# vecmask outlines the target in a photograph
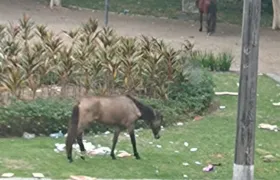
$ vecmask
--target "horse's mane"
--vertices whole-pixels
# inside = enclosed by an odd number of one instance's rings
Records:
[[[147,120],[152,120],[156,117],[155,116],[153,109],[149,106],[144,104],[133,97],[130,95],[128,94],[125,96],[132,100],[141,113],[141,115],[140,119]]]

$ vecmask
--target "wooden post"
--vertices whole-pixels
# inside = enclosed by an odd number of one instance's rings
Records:
[[[233,180],[254,180],[254,162],[255,140],[256,104],[257,83],[258,75],[258,67],[259,45],[259,31],[261,15],[261,0],[244,0],[243,9],[242,39],[241,60],[240,71],[238,104],[237,123],[236,131],[235,154],[234,164],[233,171]]]
[[[109,0],[105,0],[105,26],[109,25],[108,24],[108,20],[109,6]]]

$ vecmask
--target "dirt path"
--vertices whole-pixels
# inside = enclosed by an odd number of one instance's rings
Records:
[[[240,37],[241,27],[227,24],[218,24],[216,35],[209,37],[207,37],[205,32],[198,32],[198,22],[193,22],[195,23],[179,20],[174,20],[160,19],[149,17],[117,15],[118,14],[110,14],[109,18],[109,22],[112,27],[116,29],[119,34],[130,36],[137,36],[141,34],[150,35],[155,37],[162,38],[167,42],[172,44],[175,47],[179,47],[185,38],[195,42],[195,46],[197,49],[208,50],[212,50],[216,52],[225,51],[223,50],[231,51],[235,56],[235,61],[232,67],[233,70],[239,70],[240,58],[241,39]],[[0,5],[0,23],[5,23],[9,21],[14,21],[19,19],[22,15],[25,12],[32,16],[32,19],[39,23],[48,25],[48,27],[57,32],[76,27],[90,18],[90,17],[99,19],[100,24],[103,25],[104,15],[102,12],[94,12],[87,10],[82,10],[82,11],[63,8],[51,10],[47,6],[40,4],[34,0],[1,0]],[[268,72],[273,73],[280,74],[280,32],[275,32],[268,28],[261,29],[259,62],[259,72],[266,73]]]

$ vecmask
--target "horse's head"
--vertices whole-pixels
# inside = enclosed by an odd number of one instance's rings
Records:
[[[159,139],[160,137],[159,131],[160,132],[163,119],[163,115],[159,112],[158,111],[154,111],[155,115],[154,117],[156,117],[151,121],[150,125],[155,139]]]

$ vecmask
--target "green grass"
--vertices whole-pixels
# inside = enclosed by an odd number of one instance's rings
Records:
[[[148,130],[138,132],[137,143],[138,150],[142,159],[138,161],[132,158],[125,158],[112,161],[110,157],[96,157],[83,161],[79,158],[75,160],[73,164],[68,163],[64,153],[56,153],[53,151],[55,143],[64,141],[64,138],[59,140],[43,137],[28,140],[20,138],[0,139],[0,173],[9,172],[14,172],[16,176],[31,176],[31,172],[42,172],[46,177],[59,178],[66,178],[73,174],[87,175],[102,178],[151,178],[174,179],[182,179],[185,173],[191,179],[231,179],[234,156],[236,121],[237,96],[219,96],[218,99],[221,105],[227,106],[225,110],[219,110],[212,114],[205,117],[199,121],[193,121],[188,123],[183,126],[170,127],[162,131],[162,137],[158,140],[153,139],[152,132]],[[280,115],[279,107],[273,107],[271,100],[276,102],[280,100],[279,94],[280,88],[274,81],[264,76],[259,76],[258,87],[257,124],[262,122],[280,125],[279,117]],[[280,134],[276,132],[263,130],[256,128],[256,148],[260,148],[269,151],[274,155],[279,152],[280,146],[279,138]],[[278,179],[280,171],[279,163],[268,163],[262,162],[260,154],[256,153],[255,160],[255,179],[261,179],[274,180]],[[215,91],[237,91],[238,75],[227,73],[215,73],[214,76],[217,86]],[[111,147],[112,134],[108,135],[101,135],[97,137],[85,137],[95,144]],[[122,134],[116,150],[125,150],[132,153],[132,148],[129,139]],[[205,173],[201,170],[208,162],[217,163],[222,163],[222,167],[217,167],[214,172]],[[197,152],[189,152],[192,147],[198,148]],[[190,166],[183,166],[182,162],[188,162]],[[199,161],[203,165],[196,165],[194,161]],[[185,141],[189,142],[189,147],[184,146]],[[162,148],[155,147],[156,144],[162,145]],[[177,149],[180,153],[174,153]],[[149,144],[150,140],[154,145]],[[171,140],[175,144],[170,144]]]
[[[110,11],[119,13],[123,13],[125,10],[129,10],[129,14],[133,14],[148,15],[158,17],[165,17],[177,19],[179,18],[188,19],[194,19],[199,20],[199,15],[187,14],[189,15],[183,15],[181,11],[182,7],[181,6],[181,0],[172,1],[168,0],[114,0],[110,2]],[[242,25],[242,15],[243,1],[234,1],[230,0],[228,1],[218,1],[218,15],[217,22],[225,22],[233,24],[237,24]],[[80,7],[98,10],[104,10],[104,0],[64,0],[62,5],[67,7],[71,5]],[[272,21],[272,17],[271,8],[267,7],[261,10],[266,11],[262,13],[261,26],[271,26]]]

